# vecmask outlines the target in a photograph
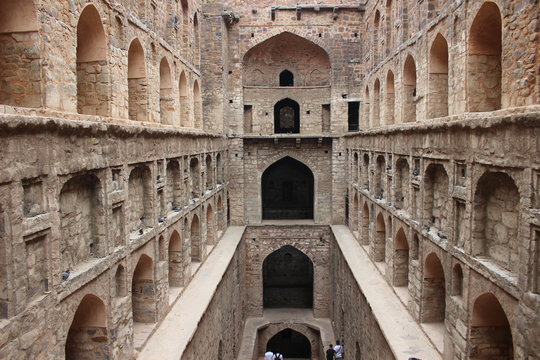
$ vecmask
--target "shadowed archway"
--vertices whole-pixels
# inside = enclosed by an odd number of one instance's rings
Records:
[[[263,263],[263,306],[266,308],[312,308],[313,304],[313,263],[309,257],[299,250],[291,246],[287,245],[275,251],[266,257]]]
[[[272,349],[272,351],[282,353],[285,359],[311,359],[311,344],[308,338],[299,332],[291,329],[287,328],[274,335],[267,343],[267,348]]]
[[[302,163],[289,157],[285,157],[268,167],[262,175],[261,183],[262,201],[262,219],[313,219],[314,181],[314,176],[310,169]]]

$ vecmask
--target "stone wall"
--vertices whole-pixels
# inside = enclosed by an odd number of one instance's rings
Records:
[[[370,306],[358,285],[341,252],[332,234],[330,238],[330,270],[333,275],[333,280],[329,292],[332,297],[330,313],[333,322],[335,335],[345,346],[346,358],[363,359],[391,359],[395,358],[384,336],[379,327],[377,320],[371,311]]]
[[[330,231],[328,227],[318,226],[303,226],[299,225],[287,226],[269,225],[267,226],[253,226],[246,229],[245,235],[246,257],[245,261],[246,271],[246,311],[248,316],[261,316],[263,311],[263,262],[267,256],[286,245],[292,246],[307,255],[313,263],[313,309],[315,317],[328,317],[331,298],[328,295],[330,291],[330,255],[329,251]]]

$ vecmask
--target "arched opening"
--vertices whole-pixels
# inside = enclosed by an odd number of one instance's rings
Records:
[[[224,169],[223,164],[221,158],[221,154],[217,154],[216,159],[216,166],[217,180],[217,184],[224,184],[225,180],[224,175]]]
[[[180,211],[184,203],[182,187],[183,185],[182,176],[179,164],[177,160],[170,160],[167,164],[166,172],[167,200],[167,209],[175,211]]]
[[[497,110],[501,108],[502,80],[502,64],[501,60],[502,50],[502,25],[501,14],[497,4],[490,1],[485,1],[475,17],[471,26],[468,46],[467,83],[468,87],[467,98],[469,106],[469,111],[473,112]]]
[[[213,209],[211,205],[208,205],[206,215],[206,225],[207,235],[206,239],[207,245],[215,245],[216,241],[215,236],[215,229],[214,218]]]
[[[420,246],[420,241],[418,236],[419,235],[415,233],[413,237],[411,252],[411,258],[415,260],[418,260],[419,258]]]
[[[126,271],[123,265],[118,265],[117,270],[115,274],[115,296],[118,297],[123,297],[127,295],[126,280],[127,282],[126,275]]]
[[[158,261],[164,261],[166,260],[165,245],[165,240],[163,236],[161,235],[158,240],[158,253],[157,255]]]
[[[394,265],[393,284],[395,286],[408,286],[409,264],[409,248],[408,241],[403,228],[400,228],[396,234],[395,243]]]
[[[409,210],[409,195],[410,175],[410,171],[409,167],[408,162],[405,158],[401,158],[396,162],[395,183],[395,203],[396,209],[403,209],[407,211]]]
[[[313,219],[314,199],[314,176],[310,169],[302,163],[289,157],[285,157],[271,165],[266,169],[262,175],[261,181],[262,203],[262,219]]]
[[[267,343],[267,348],[272,349],[273,353],[279,352],[287,359],[303,360],[312,359],[311,354],[311,343],[307,337],[297,331],[287,328],[274,335]]]
[[[416,105],[417,83],[416,67],[415,62],[412,56],[408,55],[405,61],[403,71],[403,86],[402,103],[403,111],[403,122],[416,122]]]
[[[445,287],[445,277],[443,268],[439,258],[435,253],[431,253],[425,258],[423,283],[422,290],[422,302],[421,307],[422,311],[421,318],[421,322],[425,323],[444,322],[445,316],[445,305],[446,307],[445,296],[446,292]]]
[[[373,126],[377,126],[382,125],[380,119],[380,98],[381,90],[380,83],[379,79],[376,79],[374,84],[373,93],[374,91],[373,98]]]
[[[200,230],[200,222],[198,216],[194,215],[191,223],[190,230],[190,256],[192,262],[198,262],[202,261],[201,247]]]
[[[364,245],[369,244],[369,238],[370,214],[368,204],[366,201],[364,204],[362,215],[362,233],[360,237],[361,244]]]
[[[376,162],[376,169],[374,177],[375,183],[375,194],[380,200],[386,196],[384,186],[385,188],[386,166],[386,158],[382,155],[378,155]]]
[[[275,133],[300,133],[300,107],[298,103],[291,99],[287,98],[279,101],[274,105],[274,129]]]
[[[198,159],[194,157],[195,158],[191,158],[190,163],[190,178],[189,176],[190,181],[191,197],[194,198],[198,198],[201,194],[201,174],[200,165]]]
[[[152,192],[153,194],[150,168],[146,166],[138,166],[133,169],[130,174],[128,184],[128,200],[129,204],[128,209],[128,227],[129,231],[134,232],[134,231],[141,232],[144,228],[153,227],[152,210]]]
[[[279,76],[279,85],[282,86],[294,86],[294,76],[292,72],[288,70],[285,70],[281,72]]]
[[[198,129],[202,129],[202,103],[201,94],[199,86],[199,82],[196,80],[194,81],[193,90],[193,105],[194,123],[194,127]]]
[[[453,268],[452,275],[452,291],[451,295],[456,296],[462,296],[463,294],[463,272],[462,268],[460,264],[455,264]]]
[[[358,229],[359,205],[358,196],[355,192],[353,199],[353,203],[352,210],[350,216],[351,220],[349,221],[351,230],[357,239],[359,238]]]
[[[287,245],[273,252],[264,259],[262,268],[263,274],[263,308],[313,308],[313,264],[310,258],[298,249]]]
[[[385,15],[386,21],[386,41],[385,39],[386,45],[386,55],[387,57],[390,53],[393,46],[393,27],[394,23],[393,18],[394,18],[393,9],[393,1],[391,0],[387,0],[386,3],[385,9],[386,17]]]
[[[190,127],[190,118],[189,114],[190,114],[188,94],[188,88],[186,75],[184,71],[181,72],[179,83],[179,96],[180,118],[180,125],[183,127]]]
[[[198,14],[196,13],[195,12],[193,20],[194,42],[194,50],[193,54],[194,58],[194,63],[196,66],[200,66],[200,32],[198,18]]]
[[[426,170],[424,181],[424,218],[426,223],[446,233],[448,227],[449,182],[449,178],[443,165],[439,164],[430,164]]]
[[[518,232],[520,217],[520,196],[519,191],[513,179],[507,174],[500,172],[487,172],[479,179],[476,189],[474,199],[473,256],[484,256],[501,266],[509,270],[517,273],[519,262],[519,239]]]
[[[513,342],[511,328],[507,317],[504,310],[495,295],[491,293],[484,293],[475,300],[473,307],[469,343],[471,344],[469,356],[469,359],[483,359],[514,360],[514,355]]]
[[[155,296],[154,271],[153,266],[153,260],[144,253],[140,257],[135,269],[132,280],[132,305],[133,321],[143,323],[155,323],[157,319]]]
[[[206,188],[211,190],[214,186],[214,171],[212,163],[212,157],[209,153],[206,157],[205,161],[206,171]]]
[[[383,213],[379,213],[376,220],[376,232],[374,240],[371,247],[371,254],[373,261],[378,262],[385,262],[386,254],[386,226]]]
[[[435,118],[448,116],[448,97],[449,93],[448,80],[448,44],[444,37],[439,33],[434,40],[430,50],[429,71],[428,111],[428,118]]]
[[[369,190],[369,169],[370,161],[369,154],[364,154],[363,159],[363,163],[361,172],[362,176],[362,180],[363,188],[367,190]]]
[[[80,175],[72,178],[64,184],[60,193],[60,217],[61,245],[60,252],[62,263],[62,270],[73,269],[78,265],[92,258],[104,257],[106,253],[106,243],[102,229],[105,223],[101,183],[95,175]]]
[[[217,205],[216,204],[217,210],[217,234],[218,239],[220,238],[226,226],[224,210],[224,208],[221,196],[218,196]]]
[[[81,13],[77,26],[77,107],[78,113],[84,114],[105,116],[109,114],[109,68],[107,60],[107,45],[106,38],[100,16],[96,8],[92,5],[87,5]]]
[[[0,49],[0,104],[25,107],[40,107],[42,102],[42,91],[41,87],[42,71],[41,49],[38,31],[38,24],[34,0],[2,0],[0,4]],[[25,74],[24,78],[19,74]]]
[[[109,342],[107,324],[107,311],[102,300],[96,296],[89,294],[84,297],[76,311],[67,336],[65,348],[65,360],[92,359],[101,358],[106,359],[110,358]]]
[[[243,59],[243,86],[257,86],[274,87],[278,85],[283,86],[325,86],[330,85],[331,73],[330,57],[324,49],[307,39],[288,32],[283,32],[264,41],[247,51]],[[292,76],[290,85],[281,85],[281,74],[285,75],[284,70],[290,71]],[[328,99],[320,104],[329,104]],[[294,75],[290,70],[294,69]]]
[[[147,112],[148,103],[146,71],[145,68],[145,56],[143,48],[139,40],[135,38],[131,43],[128,52],[128,104],[129,120],[145,121],[148,119]]]
[[[359,164],[359,160],[358,153],[356,152],[354,152],[352,164],[351,169],[351,179],[354,184],[357,184],[359,179],[359,172],[358,174],[359,169],[358,168]]]
[[[379,10],[375,12],[373,28],[372,30],[373,32],[373,49],[374,47],[373,56],[373,65],[376,66],[380,61],[380,48],[379,43],[380,43],[379,39],[380,27],[380,20],[381,16]]]
[[[169,244],[168,252],[169,262],[169,287],[179,287],[183,286],[184,282],[184,278],[183,273],[184,271],[182,251],[182,242],[179,233],[174,230],[170,237]]]
[[[370,97],[369,88],[370,87],[366,86],[364,94],[363,102],[362,107],[363,119],[364,127],[367,129],[371,127],[371,122],[370,115],[371,117],[370,104]]]
[[[171,71],[168,60],[164,56],[160,63],[160,115],[161,123],[166,124],[172,125],[174,116],[174,103],[171,74]]]
[[[394,75],[392,71],[388,71],[387,75],[386,84],[386,97],[385,102],[386,106],[385,117],[385,122],[388,126],[395,123],[394,116],[395,118],[395,92]]]

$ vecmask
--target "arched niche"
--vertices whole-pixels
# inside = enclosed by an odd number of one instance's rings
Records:
[[[449,67],[448,60],[449,56],[448,51],[448,44],[445,38],[439,33],[435,38],[430,49],[429,66],[429,81],[428,104],[428,118],[434,118],[443,117],[448,115],[448,97],[449,93],[448,72]]]
[[[438,256],[433,252],[426,256],[424,264],[424,274],[422,287],[421,322],[429,323],[440,322],[444,322],[446,305],[446,297],[445,276],[442,264]]]
[[[186,74],[183,70],[180,75],[179,84],[179,96],[180,118],[180,125],[183,127],[190,127],[190,108],[188,95],[189,93],[187,79]]]
[[[295,73],[294,86],[317,86],[330,85],[331,68],[329,55],[323,48],[309,40],[289,32],[283,32],[264,41],[251,48],[244,56],[243,61],[244,73],[245,75],[243,79],[244,86],[279,86],[280,74],[284,69],[293,68]],[[314,69],[318,70],[317,76],[311,76]],[[265,75],[260,76],[261,73]]]
[[[386,224],[383,213],[379,213],[376,218],[375,229],[376,231],[374,236],[374,240],[370,249],[371,254],[373,261],[378,262],[385,262],[386,256]]]
[[[171,234],[169,242],[168,254],[169,262],[169,287],[179,287],[183,286],[183,275],[184,271],[182,251],[182,242],[179,234],[176,230]]]
[[[314,199],[314,177],[312,171],[304,164],[290,157],[285,157],[271,165],[263,172],[261,179],[262,207],[262,219],[313,219]]]
[[[138,39],[134,39],[129,46],[128,55],[128,104],[129,120],[146,121],[147,119],[148,96],[147,91],[147,83],[145,63],[145,56],[143,48],[140,41]]]
[[[206,237],[206,241],[208,245],[215,245],[216,239],[216,235],[213,209],[211,205],[208,205],[206,213],[206,228],[207,232]]]
[[[34,0],[1,0],[0,6],[0,104],[24,107],[42,107],[42,86],[41,82],[42,76],[42,49],[40,43],[39,28]]]
[[[313,308],[313,284],[314,280],[313,275],[314,271],[313,267],[313,263],[309,257],[298,249],[287,245],[273,252],[264,259],[262,268],[263,276],[263,308]]]
[[[198,216],[194,214],[190,227],[190,246],[191,244],[190,250],[191,262],[198,262],[202,261],[201,246],[201,241],[200,222]]]
[[[291,99],[287,98],[279,101],[274,105],[274,133],[300,133],[300,107],[298,103]]]
[[[139,259],[134,271],[132,281],[132,313],[134,322],[149,323],[153,323],[157,321],[154,275],[153,260],[147,254],[142,254]]]
[[[280,73],[279,78],[279,86],[294,86],[294,76],[292,72],[288,70],[284,70]]]
[[[400,228],[396,234],[395,238],[394,251],[394,259],[393,263],[394,267],[393,280],[393,286],[408,286],[409,268],[409,247],[407,237],[403,228]]]
[[[514,360],[514,353],[512,333],[508,318],[497,297],[491,293],[486,293],[481,295],[475,300],[472,311],[472,316],[469,340],[470,345],[469,359],[476,360],[485,359],[510,360]]]
[[[70,360],[103,358],[105,359],[110,357],[109,341],[107,325],[107,311],[103,302],[99,297],[89,294],[84,297],[76,311],[67,336],[65,348],[65,359]]]
[[[193,111],[194,127],[198,129],[202,129],[203,126],[202,121],[202,102],[201,93],[198,80],[195,80],[193,86]]]
[[[292,329],[287,328],[274,335],[267,343],[267,348],[272,349],[272,351],[281,353],[285,359],[312,359],[311,343],[307,337],[301,333]]]
[[[402,99],[403,122],[416,122],[416,105],[417,85],[417,81],[416,66],[414,58],[410,55],[408,55],[405,60],[403,71]]]
[[[384,105],[385,111],[385,123],[388,125],[395,123],[395,80],[394,73],[389,70],[387,74],[386,81],[386,88],[385,107]]]
[[[129,212],[127,218],[129,231],[139,231],[153,225],[152,212],[152,182],[150,169],[143,164],[132,169],[128,182],[128,194]]]
[[[171,70],[167,58],[163,57],[160,63],[160,122],[164,124],[173,124],[174,106],[173,92],[172,85]]]

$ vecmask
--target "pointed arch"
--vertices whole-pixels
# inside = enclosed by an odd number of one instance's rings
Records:
[[[312,345],[309,339],[302,333],[289,328],[282,330],[269,339],[265,348],[274,349],[275,352],[286,354],[288,358],[308,359],[312,359]]]
[[[310,168],[301,162],[290,157],[286,156],[269,166],[263,173],[261,177],[262,211],[262,219],[313,219],[314,183],[314,177]]]
[[[131,43],[128,52],[128,97],[129,119],[140,121],[146,121],[147,119],[148,96],[147,91],[147,84],[145,58],[144,51],[140,41],[136,38]]]
[[[180,235],[175,229],[170,236],[168,252],[169,264],[169,287],[179,287],[183,286],[184,282],[184,263],[183,258],[182,243]]]
[[[157,320],[157,314],[155,294],[154,269],[154,263],[151,257],[143,253],[139,258],[134,271],[132,279],[132,313],[134,322],[149,323],[155,323]]]
[[[426,256],[424,263],[424,274],[422,287],[421,322],[429,323],[436,322],[444,322],[445,318],[446,300],[445,273],[442,264],[438,256],[433,252]]]
[[[394,73],[390,70],[388,70],[386,80],[386,87],[385,110],[385,122],[388,126],[395,123],[395,80]]]
[[[370,97],[369,86],[368,88],[367,84],[364,93],[362,109],[363,108],[362,114],[363,113],[362,119],[363,118],[364,127],[367,129],[371,127],[372,127],[371,112],[370,101]]]
[[[295,308],[313,308],[313,261],[304,253],[291,245],[286,245],[268,255],[264,260],[262,265],[263,279],[263,307],[268,308],[280,308],[284,307]]]
[[[105,33],[99,12],[93,5],[87,5],[82,12],[79,18],[77,26],[77,50],[76,54],[77,88],[77,107],[78,113],[92,115],[108,116],[109,112],[109,65],[107,59],[107,43]]]
[[[393,263],[394,267],[393,278],[393,286],[408,286],[409,266],[409,247],[407,237],[404,230],[400,227],[396,234],[395,238],[394,251],[394,259]]]
[[[180,76],[179,83],[179,92],[180,122],[181,127],[190,127],[189,115],[190,113],[188,84],[186,75],[185,71],[182,71]]]
[[[193,84],[193,109],[194,127],[198,129],[202,129],[203,126],[202,121],[202,106],[201,91],[199,85],[199,81],[196,79]]]
[[[190,227],[190,235],[191,245],[190,250],[191,248],[190,254],[192,262],[198,262],[202,261],[201,240],[200,236],[201,236],[200,224],[199,217],[195,214],[192,219]]]
[[[383,213],[378,213],[376,220],[376,231],[374,239],[370,247],[370,251],[373,261],[378,262],[385,262],[386,258],[386,224]]]
[[[372,108],[373,116],[373,126],[378,126],[382,125],[381,122],[381,87],[379,79],[377,78],[374,83],[373,90],[373,104]]]
[[[206,237],[206,241],[207,245],[215,245],[216,243],[216,231],[215,227],[214,218],[213,208],[211,204],[210,203],[207,207],[206,216],[206,228],[207,232]]]
[[[200,49],[200,30],[198,17],[198,13],[196,11],[194,14],[193,22],[194,44],[194,63],[196,66],[200,66],[200,60],[201,56]]]
[[[300,105],[295,101],[289,98],[285,98],[277,102],[274,106],[274,129],[275,133],[300,133]]]
[[[428,118],[435,118],[448,116],[448,97],[449,93],[448,80],[449,58],[447,40],[439,33],[438,33],[433,42],[430,50],[429,65],[429,80],[428,103]]]
[[[485,293],[477,297],[472,308],[472,318],[469,338],[470,348],[469,358],[475,360],[490,358],[514,360],[514,351],[511,327],[506,314],[497,297],[491,293]]]
[[[405,60],[403,70],[402,101],[403,117],[402,122],[416,122],[416,103],[417,85],[417,81],[416,66],[415,61],[412,55],[408,55]]]
[[[167,57],[162,57],[160,64],[160,123],[172,125],[173,124],[174,108],[174,104],[172,84],[171,71]]]
[[[97,357],[106,358],[110,358],[109,337],[107,325],[107,310],[102,300],[98,297],[92,294],[84,296],[76,311],[67,336],[65,348],[65,356],[66,360],[84,359]]]
[[[279,76],[279,85],[282,86],[294,86],[294,76],[292,72],[286,69],[282,71]]]
[[[502,84],[502,18],[500,10],[496,3],[489,1],[485,1],[477,13],[473,21],[470,29],[468,47],[467,82],[467,98],[469,106],[469,111],[473,112],[497,110],[501,108]]]

